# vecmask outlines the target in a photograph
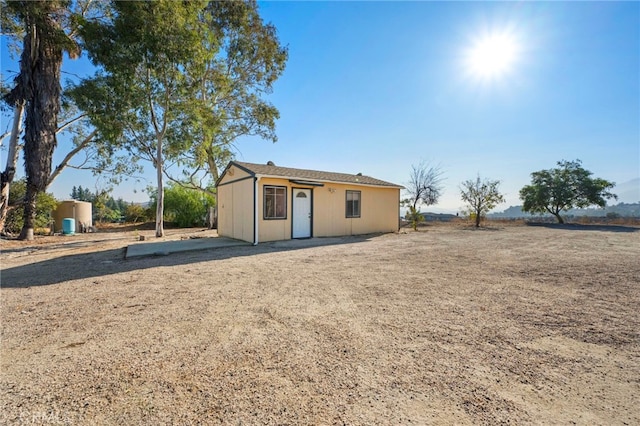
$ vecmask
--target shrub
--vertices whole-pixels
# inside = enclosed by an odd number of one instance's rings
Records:
[[[12,234],[16,234],[20,232],[24,224],[24,212],[23,201],[26,194],[26,179],[21,179],[13,182],[10,187],[9,204],[9,209],[5,226],[5,231]],[[38,193],[36,200],[36,216],[35,227],[36,231],[42,232],[43,228],[48,228],[52,220],[52,211],[56,209],[57,205],[57,201],[51,193]]]
[[[132,204],[126,206],[124,214],[125,221],[128,222],[134,223],[136,222],[150,220],[148,213],[148,209],[147,209],[142,206],[138,204]]]
[[[417,228],[420,223],[424,221],[424,216],[413,206],[409,206],[409,209],[406,213],[406,218],[411,225],[415,232],[416,230],[417,232]]]
[[[165,188],[164,195],[164,220],[168,222],[172,222],[179,227],[184,227],[205,226],[208,208],[215,205],[214,198],[198,190],[185,188],[175,184],[170,184]],[[151,194],[153,217],[155,217],[155,209],[157,198],[156,194]]]

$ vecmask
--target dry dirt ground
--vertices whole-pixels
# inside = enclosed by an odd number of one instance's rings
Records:
[[[124,261],[124,247],[137,240],[136,232],[39,239],[37,244],[2,240],[0,424],[146,424],[358,424],[527,424],[640,425],[640,229],[623,227],[494,225],[487,230],[440,224],[397,234],[279,242]],[[179,238],[178,230],[168,238]]]

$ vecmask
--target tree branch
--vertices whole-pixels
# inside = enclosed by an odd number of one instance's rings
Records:
[[[56,133],[59,133],[63,131],[68,127],[74,123],[82,119],[83,118],[87,117],[87,116],[86,112],[85,114],[82,114],[77,117],[74,118],[61,125],[56,131]]]
[[[148,102],[150,110],[151,120],[157,138],[159,137],[160,131],[157,120],[153,103],[151,91],[150,90],[147,92],[148,96]],[[151,84],[150,81],[151,75],[150,77],[151,72],[150,68],[147,68],[147,82],[148,88]]]
[[[75,155],[86,147],[91,141],[97,133],[97,130],[94,130],[81,142],[72,150],[67,154],[59,165],[55,169],[49,177],[47,183],[46,187],[49,187],[55,179],[60,174],[62,170],[67,167],[69,162]]]
[[[0,136],[0,148],[2,145],[2,141],[11,134],[11,131],[8,131],[6,132],[1,135]]]

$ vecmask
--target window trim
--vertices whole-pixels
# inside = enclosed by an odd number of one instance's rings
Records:
[[[263,220],[287,220],[288,216],[287,205],[288,190],[287,192],[288,186],[272,185],[263,185]],[[282,190],[284,194],[284,217],[266,217],[267,202],[266,197],[267,199],[267,188],[272,188],[276,189],[276,197],[277,195],[277,190]],[[276,206],[274,206],[274,213],[278,212]]]
[[[358,190],[346,190],[345,195],[345,217],[348,218],[361,218],[362,202],[362,194],[361,196],[362,191]],[[357,215],[352,213],[350,216],[349,207],[349,200],[348,198],[350,193],[353,194],[358,194],[358,208]]]

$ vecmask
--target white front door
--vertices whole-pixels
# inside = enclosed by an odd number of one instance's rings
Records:
[[[311,237],[311,189],[301,189],[293,188],[293,201],[292,238],[306,238]]]

